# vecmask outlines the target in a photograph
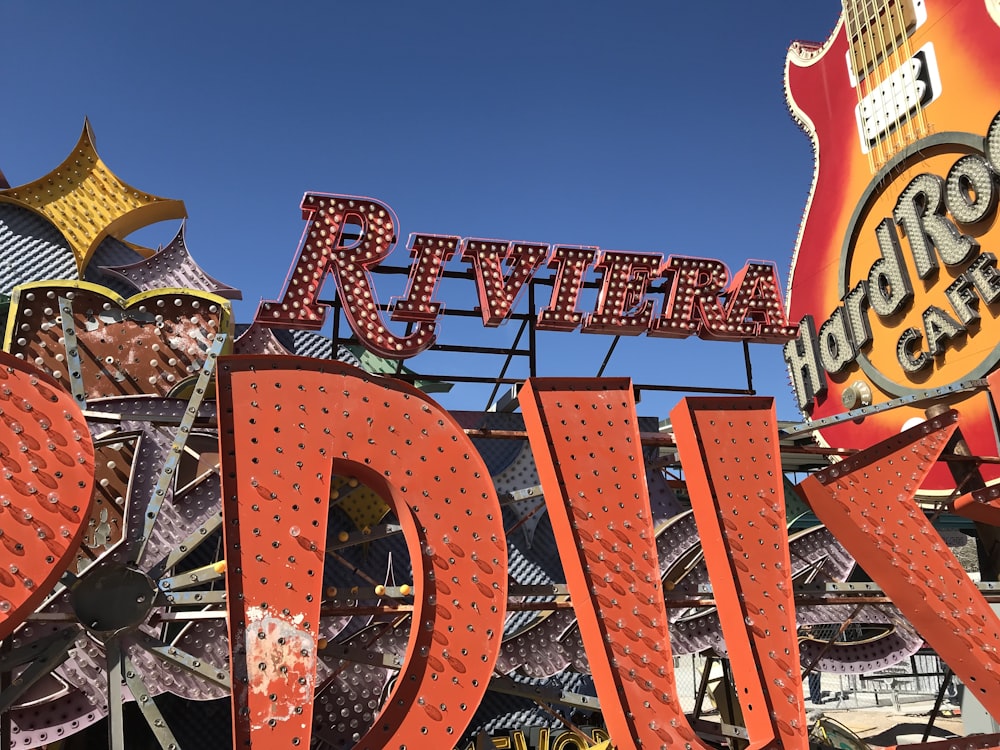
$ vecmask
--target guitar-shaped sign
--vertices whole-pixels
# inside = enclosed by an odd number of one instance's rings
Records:
[[[802,321],[799,337],[784,348],[799,407],[816,421],[862,407],[874,407],[872,415],[822,428],[821,437],[834,447],[864,447],[891,436],[925,416],[924,394],[954,390],[948,404],[960,411],[960,426],[973,454],[999,454],[990,401],[981,380],[1000,363],[1000,229],[996,229],[1000,177],[1000,0],[844,0],[841,17],[829,39],[821,44],[796,42],[788,53],[785,71],[786,96],[792,114],[815,145],[815,175],[793,259],[788,295],[789,319]],[[941,491],[955,485],[948,471],[939,467],[924,486]],[[909,397],[913,405],[879,410],[879,405]],[[986,468],[987,479],[1000,479],[1000,472]]]

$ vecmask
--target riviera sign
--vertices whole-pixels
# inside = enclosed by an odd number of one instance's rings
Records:
[[[391,306],[390,320],[409,324],[407,335],[393,334],[378,305],[371,272],[387,258],[396,244],[398,222],[391,208],[377,200],[354,196],[306,193],[301,206],[307,226],[280,301],[263,301],[254,322],[267,327],[317,329],[323,325],[327,306],[318,297],[327,275],[333,275],[349,326],[365,348],[385,357],[405,360],[433,346],[442,305],[434,296],[446,264],[457,255],[472,270],[484,327],[497,327],[512,314],[520,294],[543,265],[555,271],[550,301],[536,316],[538,330],[624,335],[647,334],[654,337],[685,338],[692,335],[717,340],[782,343],[794,337],[797,328],[787,321],[778,285],[777,271],[772,263],[748,262],[732,279],[722,260],[605,250],[594,247],[566,246],[424,234],[412,234],[407,246],[412,259],[406,293]],[[580,296],[591,270],[599,277],[597,301],[592,311],[579,311]],[[662,306],[647,296],[653,282],[665,280]]]

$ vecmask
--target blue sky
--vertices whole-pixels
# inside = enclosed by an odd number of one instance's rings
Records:
[[[793,39],[825,40],[841,9],[833,0],[802,2],[502,2],[126,3],[56,4],[9,0],[0,8],[3,66],[0,87],[0,168],[13,186],[44,176],[65,158],[89,116],[101,157],[121,179],[146,191],[186,202],[188,246],[207,272],[244,291],[235,308],[239,322],[250,322],[259,300],[279,297],[302,231],[299,204],[306,190],[373,196],[392,206],[399,219],[401,240],[415,232],[513,239],[723,259],[734,273],[748,259],[774,260],[784,283],[813,169],[810,144],[788,116],[781,83],[785,51]],[[745,387],[741,346],[640,337],[620,343],[606,372],[638,382]],[[558,376],[594,376],[612,338],[574,333],[540,337],[539,374]],[[796,419],[779,346],[751,346],[755,388],[778,399],[778,417]],[[516,331],[511,323],[494,332],[445,319],[439,341],[507,347]],[[409,363],[415,370],[497,372],[500,360],[425,354]],[[450,408],[484,408],[488,390],[464,387],[440,400]],[[639,413],[665,417],[679,395],[645,395]],[[153,246],[172,239],[174,224],[143,231],[138,239]],[[443,287],[439,298],[455,306],[469,306],[466,290]],[[392,261],[408,262],[402,240]],[[387,286],[379,292],[383,301],[400,292]],[[516,364],[511,375],[526,375],[526,365]]]

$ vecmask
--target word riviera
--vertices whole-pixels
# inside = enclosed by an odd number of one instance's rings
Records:
[[[783,343],[795,336],[796,326],[788,324],[779,290],[777,273],[773,263],[749,262],[732,278],[722,260],[607,250],[591,247],[565,246],[414,233],[408,244],[411,263],[406,294],[391,305],[390,320],[409,324],[405,336],[392,333],[377,302],[371,271],[385,260],[395,246],[398,221],[389,206],[369,198],[307,193],[301,205],[308,224],[281,300],[262,302],[254,322],[267,327],[318,329],[323,325],[328,305],[318,299],[326,275],[333,275],[348,324],[363,346],[384,357],[405,360],[433,346],[443,303],[433,298],[446,264],[457,255],[472,268],[484,327],[496,327],[511,316],[519,296],[543,265],[554,270],[551,299],[537,314],[536,327],[541,330],[622,335],[647,334],[654,337],[685,338],[692,335],[717,340]],[[599,276],[596,304],[590,313],[577,309],[590,270]],[[664,279],[664,300],[659,315],[647,293],[656,279]]]

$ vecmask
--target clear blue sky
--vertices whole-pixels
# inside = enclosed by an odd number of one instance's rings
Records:
[[[781,84],[785,51],[793,39],[824,40],[841,10],[834,0],[734,2],[521,2],[63,3],[8,0],[0,8],[0,168],[13,186],[44,176],[67,156],[89,116],[101,155],[117,176],[141,189],[186,202],[188,246],[207,272],[244,291],[236,319],[249,323],[260,300],[279,296],[302,230],[299,204],[304,191],[370,195],[395,209],[403,241],[412,231],[503,238],[724,259],[735,272],[747,258],[777,261],[783,285],[812,174],[812,150],[787,113]],[[606,373],[653,382],[743,387],[743,357],[740,345],[641,338],[620,344]],[[542,375],[594,375],[612,338],[577,334],[543,336],[539,365]],[[778,397],[780,418],[796,418],[779,346],[751,346],[757,391]],[[515,326],[485,332],[446,319],[439,341],[508,346]],[[428,353],[409,363],[417,371],[441,372],[453,367],[495,373],[499,360],[461,361]],[[471,388],[440,400],[452,408],[483,408],[485,393]],[[679,396],[645,397],[639,412],[664,417]],[[176,224],[141,233],[146,245],[169,242]],[[459,305],[457,294],[444,288],[440,298]],[[407,261],[401,240],[393,260]]]

